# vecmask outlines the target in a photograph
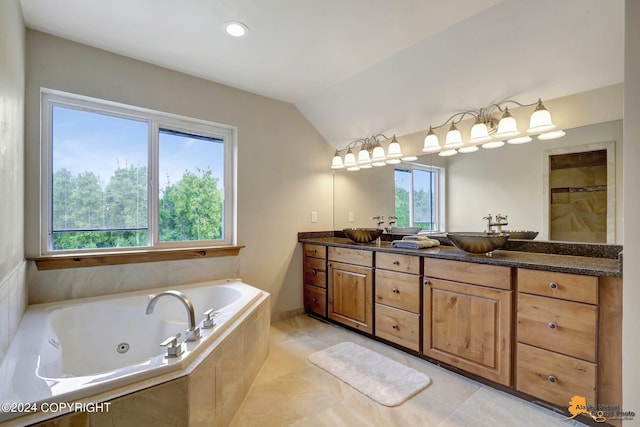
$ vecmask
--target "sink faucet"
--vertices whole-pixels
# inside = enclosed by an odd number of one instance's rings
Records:
[[[482,218],[482,219],[487,221],[487,227],[484,233],[491,234],[493,233],[493,216],[492,214],[488,214],[488,215]]]
[[[193,305],[185,294],[176,290],[168,290],[151,297],[146,308],[146,315],[153,313],[154,308],[159,298],[163,296],[171,296],[180,300],[188,311],[188,328],[186,331],[186,341],[191,342],[196,341],[200,339],[200,330],[196,325],[194,310]]]
[[[388,219],[388,226],[386,229],[387,232],[390,233],[394,225],[396,224],[397,216],[389,216]]]
[[[502,216],[499,212],[496,216],[496,221],[494,225],[497,227],[496,233],[501,234],[502,232],[502,226],[504,226],[508,225],[507,216]]]
[[[377,228],[381,228],[381,225],[384,224],[384,219],[383,215],[379,215],[371,218],[372,220],[376,220],[377,222]]]
[[[487,229],[485,232],[488,234],[492,234],[496,233],[498,234],[502,233],[502,226],[508,225],[507,218],[506,214],[505,216],[498,213],[495,218],[495,223],[492,214],[488,214],[487,216],[482,218],[482,219],[487,221]],[[496,230],[494,231],[493,227],[496,227]]]

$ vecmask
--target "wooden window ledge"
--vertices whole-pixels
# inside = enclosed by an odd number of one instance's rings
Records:
[[[91,253],[50,255],[41,257],[26,258],[31,261],[35,261],[38,270],[47,270],[115,265],[180,260],[234,256],[238,256],[239,252],[245,246],[221,246],[207,247],[162,249],[108,252],[95,252]]]

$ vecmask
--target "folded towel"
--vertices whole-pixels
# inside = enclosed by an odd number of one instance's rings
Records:
[[[396,240],[392,242],[392,247],[398,248],[409,249],[421,249],[428,248],[440,245],[439,241],[430,239],[426,240]]]
[[[405,235],[407,236],[403,236],[402,240],[430,240],[430,238],[424,235]]]

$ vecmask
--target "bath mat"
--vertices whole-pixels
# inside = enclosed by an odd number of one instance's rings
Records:
[[[308,357],[311,362],[367,396],[378,403],[387,406],[397,406],[428,386],[431,380],[427,375],[370,350],[350,342],[344,342],[312,354]]]

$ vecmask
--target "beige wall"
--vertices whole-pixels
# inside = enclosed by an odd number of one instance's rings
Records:
[[[45,87],[230,125],[238,127],[238,243],[246,246],[237,258],[226,258],[40,272],[30,263],[28,273],[30,302],[40,302],[205,280],[239,275],[243,280],[271,293],[275,319],[284,312],[301,308],[301,256],[296,233],[302,230],[323,230],[332,228],[332,183],[327,166],[332,152],[324,140],[293,105],[260,96],[117,55],[32,30],[27,30],[26,125],[26,252],[28,256],[38,255],[39,246],[39,110],[39,89]],[[318,223],[310,223],[312,210],[318,211]]]
[[[26,305],[27,295],[25,279],[26,267],[24,256],[23,218],[24,214],[23,198],[24,192],[24,81],[25,59],[25,33],[22,16],[18,0],[0,1],[0,70],[0,231],[0,362],[3,357],[14,335]]]
[[[640,192],[638,188],[640,181],[640,169],[637,164],[640,159],[640,28],[640,3],[636,0],[625,0],[625,85],[623,138],[625,150],[623,179],[625,183],[624,198],[625,235],[624,244],[623,337],[623,410],[634,411],[636,416],[633,422],[625,423],[625,426],[640,426],[640,364],[637,359],[640,352],[640,312],[637,307],[640,300],[640,223]]]

